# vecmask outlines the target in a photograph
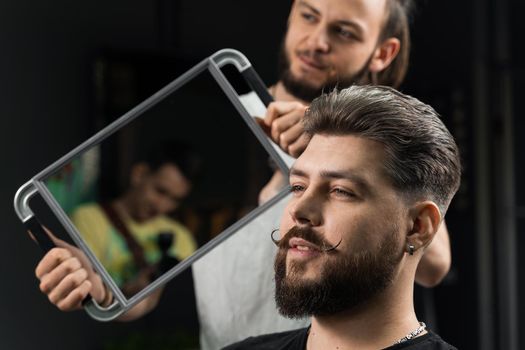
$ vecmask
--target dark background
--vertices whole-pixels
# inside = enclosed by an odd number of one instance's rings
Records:
[[[24,0],[3,0],[0,4],[0,151],[3,168],[0,184],[0,210],[3,226],[0,236],[0,349],[111,349],[114,344],[144,344],[151,339],[148,347],[160,349],[160,342],[176,347],[170,337],[178,307],[171,301],[143,320],[131,323],[97,323],[81,312],[63,313],[56,310],[39,291],[34,269],[41,255],[38,249],[27,237],[13,210],[12,199],[17,187],[100,128],[106,119],[116,117],[125,111],[110,107],[99,97],[126,92],[129,84],[103,85],[111,91],[103,91],[97,64],[101,59],[141,61],[140,69],[151,69],[152,80],[141,85],[133,81],[135,98],[145,97],[176,77],[185,69],[221,48],[232,47],[245,53],[264,80],[270,84],[276,80],[276,58],[290,3],[279,1],[251,2],[234,0],[201,2],[185,0],[175,1],[122,0],[74,2],[59,0],[43,3]],[[420,1],[412,29],[413,38],[412,63],[403,90],[433,105],[442,115],[461,147],[464,163],[464,181],[447,217],[452,242],[453,262],[451,272],[442,285],[433,290],[438,331],[444,338],[462,349],[516,349],[525,347],[525,340],[517,336],[525,331],[525,323],[516,317],[525,307],[519,299],[522,290],[523,270],[517,269],[523,259],[516,254],[525,244],[525,191],[521,181],[524,175],[523,134],[525,130],[521,100],[525,90],[524,51],[520,44],[525,28],[521,18],[525,5],[517,0],[445,1]]]

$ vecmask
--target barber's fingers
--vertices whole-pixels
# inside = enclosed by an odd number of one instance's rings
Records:
[[[92,287],[91,282],[86,279],[75,288],[71,290],[67,293],[64,293],[62,298],[57,299],[54,303],[52,300],[51,295],[49,297],[50,301],[55,305],[62,311],[69,311],[76,310],[82,308],[82,303],[91,291]]]
[[[85,268],[91,268],[87,271],[94,274],[91,263],[83,251],[77,247],[68,243],[65,241],[60,239],[53,235],[51,231],[44,227],[44,228],[49,236],[53,241],[55,243],[56,247],[50,250],[39,263],[35,271],[38,278],[42,275],[48,272],[63,261],[71,257],[76,257]]]
[[[303,127],[300,123],[293,126],[279,136],[278,144],[282,149],[292,156],[296,158],[303,152],[308,144],[310,138],[306,133],[305,135]]]
[[[308,145],[309,142],[311,138],[307,135],[303,133],[303,134],[290,145],[288,147],[287,153],[291,155],[292,157],[297,158],[302,154]]]
[[[266,135],[266,136],[271,137],[271,130],[270,126],[266,125],[265,120],[259,117],[254,117],[254,118],[256,122],[261,128]]]
[[[37,276],[40,280],[40,290],[47,295],[50,302],[63,311],[68,311],[80,308],[82,300],[89,294],[92,289],[92,284],[88,279],[89,275],[88,271],[84,268],[79,260],[64,248],[54,248],[47,254],[37,268]]]
[[[87,278],[87,273],[80,262],[76,257],[72,256],[70,252],[62,248],[54,248],[45,256],[37,267],[36,272],[37,277],[40,281],[40,289],[43,293],[48,294],[64,279],[69,275],[83,268]]]
[[[59,282],[49,293],[47,293],[49,299],[53,304],[58,306],[59,303],[65,299],[80,286],[87,280],[87,271],[84,269],[79,269],[75,271],[68,274],[63,278]]]
[[[73,310],[81,307],[81,303],[88,293],[97,301],[103,301],[106,295],[106,289],[100,277],[94,270],[91,263],[85,254],[78,248],[64,241],[57,238],[48,230],[46,230],[57,247],[53,248],[44,256],[35,269],[35,274],[40,281],[40,290],[50,298],[51,302],[62,310]]]
[[[63,299],[59,301],[55,304],[61,311],[70,311],[79,309],[82,307],[82,303],[90,292],[91,288],[91,284],[87,279],[76,288],[72,291]]]
[[[270,125],[271,129],[271,136],[274,141],[279,140],[280,136],[292,128],[296,127],[300,127],[302,131],[302,120],[304,116],[304,109],[299,109],[282,115],[278,118],[273,120]]]
[[[44,256],[40,261],[35,270],[35,274],[38,279],[42,279],[43,276],[49,273],[65,261],[74,256],[71,251],[65,248],[61,248],[55,247],[48,252]]]
[[[288,148],[301,136],[303,132],[303,128],[300,124],[296,124],[285,131],[279,134],[278,143],[280,147],[284,150],[288,151]]]
[[[276,119],[280,118],[284,115],[288,114],[295,111],[302,111],[303,116],[306,109],[308,107],[298,102],[292,101],[276,101],[269,104],[266,112],[265,121],[266,125],[271,125]]]
[[[302,114],[299,112],[292,112],[292,113],[285,115],[280,118],[275,120],[271,125],[271,135],[273,140],[278,140],[281,136],[284,133],[295,127],[301,127],[302,131]]]

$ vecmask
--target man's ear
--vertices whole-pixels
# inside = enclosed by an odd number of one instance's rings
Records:
[[[369,71],[375,73],[382,71],[387,68],[397,55],[400,49],[401,45],[399,39],[392,37],[385,40],[380,44],[376,48],[373,53],[369,66]]]
[[[150,168],[149,167],[146,163],[142,162],[135,164],[131,167],[130,180],[130,185],[131,187],[135,187],[139,186],[150,172]]]
[[[429,245],[438,230],[442,220],[442,216],[438,207],[433,201],[424,201],[416,204],[410,211],[410,215],[412,222],[412,228],[407,237],[407,245],[413,246],[414,252]]]

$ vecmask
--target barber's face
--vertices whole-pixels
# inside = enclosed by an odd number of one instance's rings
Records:
[[[379,37],[385,19],[386,9],[385,0],[295,0],[289,17],[288,30],[286,35],[282,57],[282,80],[289,79],[313,91],[319,90],[326,85],[331,85],[338,81],[342,83],[353,81],[359,73],[364,73],[377,46]]]
[[[276,260],[276,299],[282,314],[290,316],[303,316],[338,312],[362,304],[389,286],[397,271],[397,266],[403,254],[404,238],[408,223],[408,211],[397,193],[390,184],[381,168],[384,158],[383,146],[376,142],[353,136],[331,136],[315,135],[302,155],[298,158],[291,171],[290,179],[293,195],[284,213],[280,227],[281,241]],[[322,250],[335,245],[340,241],[340,245],[333,251]]]
[[[174,211],[181,203],[184,198],[189,194],[191,187],[190,183],[175,165],[167,163],[159,168],[155,171],[151,171],[145,167],[143,174],[140,174],[133,185],[132,189],[134,205],[133,215],[135,220],[140,221],[146,221],[160,215],[168,214]]]

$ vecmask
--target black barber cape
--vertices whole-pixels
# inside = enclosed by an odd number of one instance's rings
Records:
[[[225,347],[224,350],[301,350],[305,350],[308,336],[309,327],[280,333],[276,333],[248,338],[240,342]],[[410,350],[457,350],[456,348],[448,344],[433,332],[428,331],[428,333],[402,343],[391,346],[383,350],[399,350],[403,349]]]

